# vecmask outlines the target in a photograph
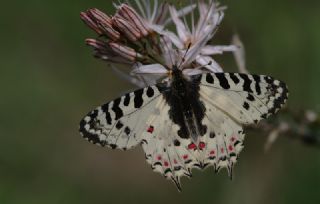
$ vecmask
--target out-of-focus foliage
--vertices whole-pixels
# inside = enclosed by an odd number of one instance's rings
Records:
[[[230,182],[224,170],[216,176],[211,168],[203,172],[196,171],[193,180],[183,179],[183,192],[178,194],[174,185],[152,172],[144,160],[143,153],[140,148],[126,152],[114,151],[97,147],[84,141],[78,133],[78,121],[91,109],[133,88],[130,84],[118,78],[105,63],[91,57],[91,50],[84,45],[84,38],[95,35],[79,20],[79,12],[91,7],[96,7],[107,12],[113,10],[111,1],[45,1],[29,0],[3,3],[0,22],[0,33],[2,41],[0,51],[1,120],[0,125],[0,204],[70,203],[193,203],[197,202],[208,203],[320,203],[320,151],[285,137],[280,137],[267,153],[262,152],[266,136],[248,133],[241,157],[234,170],[234,180]],[[221,1],[229,7],[214,43],[228,44],[233,33],[238,33],[246,47],[248,69],[253,73],[272,75],[287,82],[290,90],[289,105],[292,109],[312,109],[320,111],[319,77],[320,73],[320,2],[315,0],[297,1],[241,0],[243,1]],[[218,57],[219,61],[227,71],[236,71],[232,56]]]

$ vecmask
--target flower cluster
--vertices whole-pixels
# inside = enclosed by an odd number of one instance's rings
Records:
[[[136,0],[135,5],[125,4],[115,5],[117,11],[112,17],[95,8],[86,11],[81,13],[81,19],[93,30],[100,36],[95,39],[87,39],[86,43],[94,48],[96,57],[104,60],[110,63],[114,69],[116,64],[121,64],[130,68],[130,76],[127,76],[132,82],[140,86],[144,86],[166,78],[175,64],[186,75],[190,75],[199,74],[205,72],[222,72],[223,70],[217,62],[211,56],[226,52],[237,52],[239,47],[234,45],[222,46],[209,45],[208,43],[214,36],[224,16],[225,7],[221,7],[218,2],[212,0],[206,1],[202,0],[187,6],[179,10],[173,5],[166,3],[160,3],[156,0],[150,3],[150,0]],[[173,32],[168,29],[171,23],[175,24],[176,32]],[[134,77],[142,80],[134,80]]]

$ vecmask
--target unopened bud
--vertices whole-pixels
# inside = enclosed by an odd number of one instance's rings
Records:
[[[91,46],[97,50],[106,50],[106,48],[107,44],[104,42],[99,40],[93,39],[89,38],[91,39],[86,39],[86,44],[90,46]]]
[[[121,31],[130,41],[134,42],[141,38],[142,36],[138,29],[128,21],[121,17],[122,16],[117,15],[113,17],[113,25]]]
[[[138,53],[133,49],[129,47],[116,43],[112,42],[110,42],[109,45],[112,51],[117,54],[126,59],[132,61],[136,61],[137,58],[142,58],[142,55]]]
[[[84,23],[97,33],[100,35],[102,34],[102,32],[99,27],[98,27],[96,22],[94,21],[90,15],[91,14],[87,11],[88,12],[82,12],[80,13],[80,17],[84,22]]]
[[[117,13],[132,24],[141,32],[142,36],[147,36],[150,32],[150,31],[149,27],[144,19],[131,7],[126,4],[122,4],[119,9]]]
[[[91,9],[90,9],[85,12],[81,12],[80,17],[81,15],[82,20],[92,29],[100,35],[104,34],[104,35],[108,36],[111,40],[116,41],[120,38],[120,33],[113,28],[112,25],[112,19],[107,15],[101,11],[95,8]]]

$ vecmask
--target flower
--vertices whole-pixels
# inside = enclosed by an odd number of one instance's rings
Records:
[[[164,3],[159,4],[158,0],[154,0],[152,6],[149,0],[135,0],[135,5],[138,9],[138,11],[134,9],[134,5],[126,4],[115,5],[117,11],[112,17],[95,8],[86,10],[80,14],[82,20],[101,37],[94,39],[90,38],[85,41],[88,45],[94,48],[96,57],[104,60],[111,64],[111,67],[127,79],[139,86],[144,86],[168,79],[171,70],[174,65],[181,69],[185,75],[191,75],[200,74],[204,72],[222,72],[223,70],[217,62],[211,56],[226,52],[232,52],[236,53],[239,49],[234,45],[221,46],[209,45],[208,43],[214,36],[224,16],[225,7],[220,7],[218,2],[212,0],[206,1],[202,0],[197,3],[192,2],[178,11],[175,6]],[[117,64],[122,64],[130,70],[130,75],[117,70]],[[176,33],[168,30],[170,22],[176,27]],[[197,9],[199,13],[199,20],[195,19]],[[188,24],[187,18],[191,19]]]
[[[225,7],[219,7],[219,3],[210,0],[207,4],[205,1],[199,1],[198,4],[199,16],[199,20],[195,23],[194,15],[194,11],[192,12],[191,17],[191,24],[189,27],[187,21],[183,21],[179,18],[177,10],[174,6],[169,6],[170,13],[173,21],[176,26],[177,36],[169,31],[162,33],[168,36],[177,48],[184,50],[191,43],[190,51],[186,54],[186,60],[184,61],[182,66],[187,65],[194,61],[209,71],[214,72],[222,72],[223,70],[218,63],[215,62],[211,56],[218,54],[223,54],[223,52],[232,52],[236,51],[239,47],[233,45],[225,46],[219,46],[207,45],[209,40],[213,38],[224,16]]]
[[[169,3],[167,2],[159,3],[159,1],[157,0],[153,0],[153,4],[152,6],[150,0],[134,0],[135,4],[130,6],[133,7],[135,6],[137,7],[140,14],[151,27],[157,27],[157,29],[162,29],[166,26],[170,24],[172,21],[171,17],[167,14],[169,14]],[[193,3],[190,5],[188,5],[182,8],[177,12],[179,17],[186,15],[193,11],[196,7],[197,6]],[[130,5],[130,2],[128,2],[129,4]]]

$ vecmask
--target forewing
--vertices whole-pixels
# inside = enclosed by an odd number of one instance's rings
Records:
[[[82,119],[80,123],[80,132],[84,138],[93,143],[103,146],[109,146],[112,148],[117,148],[125,150],[130,148],[142,142],[142,133],[147,130],[147,121],[151,115],[154,115],[154,113],[161,101],[161,94],[157,86],[150,86],[145,88],[137,90],[120,97],[115,100],[98,107]]]
[[[210,104],[231,117],[232,119],[241,124],[247,124],[245,125],[256,123],[262,119],[266,118],[280,110],[286,102],[288,95],[288,90],[286,84],[269,76],[259,75],[252,75],[237,73],[208,73],[203,75],[202,75],[200,92],[201,97],[208,105]]]

